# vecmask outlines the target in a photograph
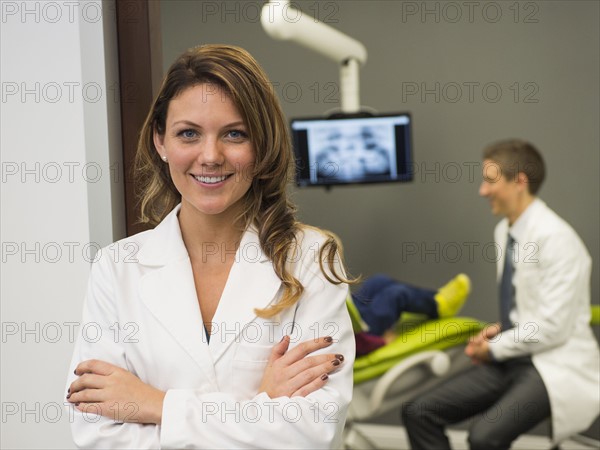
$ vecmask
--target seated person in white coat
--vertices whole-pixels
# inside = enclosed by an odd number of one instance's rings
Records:
[[[479,194],[488,199],[493,213],[504,217],[495,228],[495,243],[502,251],[498,263],[498,276],[500,288],[501,323],[486,328],[466,346],[466,353],[475,364],[472,368],[443,383],[431,392],[403,406],[403,418],[413,449],[449,449],[449,442],[444,432],[445,426],[476,416],[471,423],[468,440],[471,449],[509,449],[513,440],[551,415],[553,441],[558,442],[589,427],[600,411],[600,375],[598,369],[600,361],[598,345],[590,327],[590,285],[591,259],[583,243],[571,227],[536,196],[545,176],[544,160],[532,144],[519,140],[509,140],[494,144],[484,150],[483,177]]]
[[[172,64],[144,124],[139,141],[135,172],[141,192],[142,220],[157,227],[120,241],[105,250],[93,265],[85,303],[82,332],[77,341],[68,381],[68,399],[75,407],[72,433],[79,448],[327,448],[339,445],[352,392],[352,368],[355,351],[353,333],[345,302],[349,291],[338,240],[333,234],[298,223],[286,189],[295,169],[287,123],[268,78],[253,57],[237,46],[207,45],[188,50]]]

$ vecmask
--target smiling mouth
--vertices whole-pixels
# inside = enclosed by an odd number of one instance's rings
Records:
[[[194,178],[198,181],[205,184],[216,184],[224,181],[232,175],[214,176],[201,176],[193,175]]]

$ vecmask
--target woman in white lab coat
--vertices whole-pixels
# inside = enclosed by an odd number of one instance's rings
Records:
[[[92,268],[81,330],[72,361],[67,397],[74,406],[72,429],[77,446],[89,448],[325,448],[339,445],[352,388],[352,366],[355,349],[351,326],[345,305],[348,287],[341,258],[341,248],[332,234],[297,223],[285,190],[293,172],[293,157],[285,119],[265,73],[248,53],[234,46],[201,46],[184,53],[169,70],[141,132],[135,170],[141,189],[142,220],[158,226],[104,248]]]

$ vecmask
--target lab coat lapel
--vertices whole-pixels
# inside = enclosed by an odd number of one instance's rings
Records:
[[[143,302],[162,326],[191,357],[204,372],[208,381],[217,386],[213,362],[205,339],[203,324],[196,293],[190,260],[181,236],[177,215],[178,206],[153,230],[151,235],[138,254],[140,264],[157,267],[150,270],[141,278],[140,295]]]
[[[215,363],[219,360],[233,342],[242,342],[245,338],[244,327],[256,319],[255,309],[267,307],[278,298],[278,292],[281,286],[281,281],[276,274],[270,261],[262,252],[258,236],[254,228],[250,228],[245,232],[235,257],[235,261],[232,267],[213,320],[219,329],[214,329],[214,324],[209,348]],[[261,332],[268,332],[268,329],[261,329]],[[256,336],[253,331],[252,336]]]

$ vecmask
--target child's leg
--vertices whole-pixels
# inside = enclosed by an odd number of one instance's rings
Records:
[[[438,318],[437,303],[434,298],[436,291],[421,288],[397,281],[385,275],[377,275],[366,280],[354,297],[354,302],[362,318],[369,326],[369,333],[381,335],[395,324],[403,312],[408,312],[424,314],[432,318]]]
[[[366,279],[361,285],[357,291],[357,292],[352,295],[356,299],[368,301],[382,290],[387,287],[396,283],[398,281],[384,274],[376,274]]]

